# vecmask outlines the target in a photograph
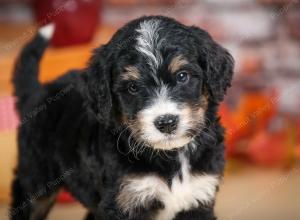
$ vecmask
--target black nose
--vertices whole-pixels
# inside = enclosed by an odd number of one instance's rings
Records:
[[[163,133],[167,133],[169,134],[176,130],[178,122],[179,117],[177,115],[168,114],[160,116],[155,119],[154,124],[157,129]]]

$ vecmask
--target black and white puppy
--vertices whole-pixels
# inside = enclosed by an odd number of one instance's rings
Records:
[[[13,81],[15,85],[15,94],[17,98],[17,107],[22,121],[18,134],[19,154],[15,180],[13,186],[13,201],[10,215],[11,219],[34,220],[44,219],[54,202],[55,196],[60,188],[64,187],[90,211],[86,219],[111,220],[210,220],[215,219],[213,210],[216,192],[224,170],[224,155],[223,132],[217,115],[218,105],[222,101],[233,74],[233,60],[230,54],[213,40],[207,32],[196,27],[186,26],[166,17],[158,16],[141,17],[132,21],[116,32],[110,41],[96,50],[86,69],[71,71],[53,82],[41,85],[38,80],[38,68],[39,62],[53,31],[52,25],[41,28],[39,34],[25,47],[17,63]]]

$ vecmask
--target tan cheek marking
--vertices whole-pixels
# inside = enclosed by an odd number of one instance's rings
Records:
[[[207,109],[208,105],[208,97],[205,95],[203,95],[200,100],[201,104],[200,102],[200,106],[197,111],[197,115],[200,121],[203,123],[205,122],[205,113]]]
[[[138,69],[136,67],[132,66],[129,66],[125,67],[125,72],[122,76],[122,79],[125,80],[138,80],[140,77],[140,73]]]
[[[196,117],[196,120],[191,120],[193,121],[195,126],[197,126],[199,122],[204,123],[205,121],[205,113],[207,109],[208,105],[208,96],[203,94],[198,105],[193,106],[189,107],[192,109],[192,118],[195,119]]]
[[[188,62],[188,61],[180,55],[181,56],[178,56],[172,59],[172,60],[168,68],[171,73],[173,74],[177,72],[181,67],[189,63]]]
[[[201,107],[200,107],[197,112],[197,115],[200,122],[201,120],[201,123],[204,123],[205,121],[205,110]]]
[[[129,123],[128,117],[125,115],[123,115],[122,118],[122,123],[126,125]]]
[[[203,94],[200,100],[201,104],[200,104],[203,109],[206,110],[208,106],[208,96],[206,93],[204,96]]]
[[[203,107],[198,105],[197,106],[193,106],[191,107],[192,111],[191,117],[193,120],[191,121],[193,125],[194,126],[198,126],[200,121],[201,124],[204,123],[205,119],[204,120],[205,116],[205,111]]]
[[[125,122],[125,117],[123,117],[123,122],[131,132],[132,136],[133,137],[137,139],[139,138],[141,131],[141,126],[139,120],[140,119],[128,119],[128,117],[126,117],[126,121]]]
[[[191,107],[188,105],[184,105],[184,106],[181,111],[182,113],[183,118],[185,118],[188,124],[189,123],[193,121],[193,117],[192,112],[193,112]]]

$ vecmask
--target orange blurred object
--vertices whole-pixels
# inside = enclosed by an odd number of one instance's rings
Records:
[[[287,138],[285,133],[283,132],[272,133],[268,133],[264,130],[262,131],[261,131],[252,138],[249,143],[247,150],[249,156],[252,162],[253,162],[260,165],[271,166],[279,166],[284,164],[288,157],[288,152],[286,148],[287,143],[286,142]]]
[[[226,152],[227,156],[232,156],[242,154],[244,153],[244,149],[241,150],[237,148],[237,144],[239,141],[251,138],[262,130],[266,130],[270,122],[277,112],[277,104],[275,100],[277,96],[275,92],[272,92],[270,96],[270,94],[266,94],[261,91],[251,91],[244,94],[240,99],[240,101],[237,106],[234,110],[230,110],[225,104],[221,105],[219,112],[221,116],[221,123],[225,126],[226,130]]]
[[[228,156],[233,155],[235,148],[234,146],[235,140],[234,136],[235,122],[233,119],[232,114],[226,104],[221,104],[219,110],[219,114],[221,117],[221,122],[224,127],[225,127],[226,147],[226,155]]]
[[[297,159],[299,159],[300,161],[300,144],[298,144],[298,146],[296,148],[296,155]]]
[[[241,62],[241,68],[240,72],[244,73],[245,74],[252,74],[261,73],[261,71],[263,67],[263,61],[261,57],[256,54],[247,54],[249,55],[244,55],[244,56]]]
[[[260,130],[265,129],[272,118],[276,115],[277,109],[277,103],[274,101],[276,97],[275,93],[268,95],[263,92],[259,91],[256,91],[247,93],[242,96],[235,112],[233,116],[236,123],[238,136],[241,137],[252,135]]]

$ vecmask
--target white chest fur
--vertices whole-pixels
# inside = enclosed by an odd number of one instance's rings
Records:
[[[154,199],[161,201],[165,207],[159,211],[154,220],[172,220],[178,212],[194,208],[198,206],[199,202],[204,204],[211,202],[214,198],[219,179],[217,175],[199,174],[191,174],[189,163],[184,154],[180,154],[179,158],[180,158],[181,165],[182,179],[177,175],[173,178],[171,188],[167,185],[165,181],[156,175],[140,176],[132,176],[123,180],[119,194],[117,198],[117,202],[122,211],[126,212],[132,215],[135,210],[140,207],[148,207]]]

